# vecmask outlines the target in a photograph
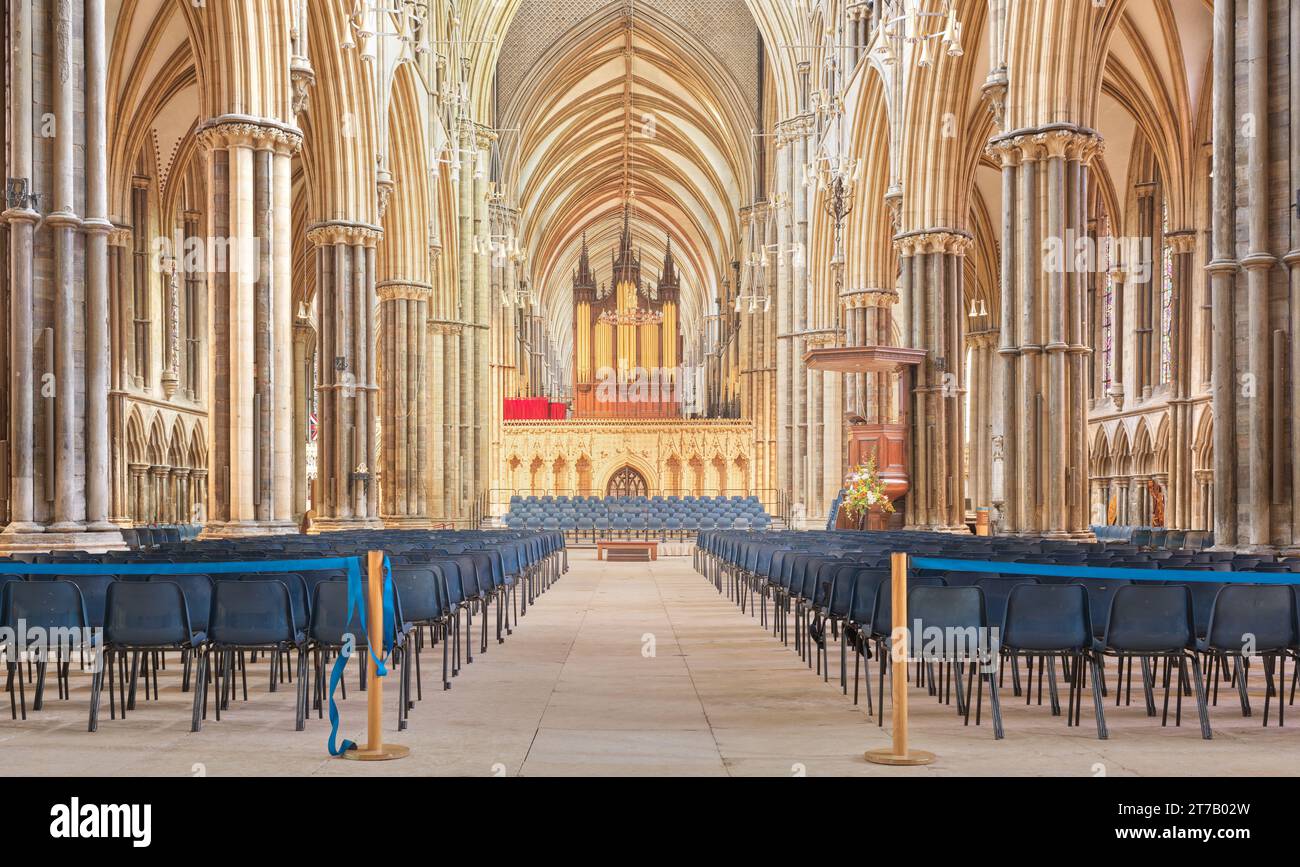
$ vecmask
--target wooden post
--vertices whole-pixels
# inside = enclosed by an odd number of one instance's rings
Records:
[[[367,669],[367,741],[364,749],[350,750],[341,753],[344,758],[359,760],[386,760],[402,758],[409,755],[409,746],[383,743],[382,708],[384,678],[378,676],[374,653],[382,656],[384,644],[384,629],[390,625],[385,623],[383,607],[383,565],[384,555],[382,551],[369,551],[367,559],[368,584],[366,609],[368,634],[368,647],[365,653]]]
[[[909,632],[907,606],[907,588],[908,554],[895,552],[891,556],[892,629],[890,640],[892,673],[892,724],[893,740],[892,747],[866,751],[865,756],[869,762],[891,765],[919,765],[931,763],[935,757],[931,752],[908,749],[908,708],[907,655]],[[883,714],[884,695],[880,699],[880,710]]]

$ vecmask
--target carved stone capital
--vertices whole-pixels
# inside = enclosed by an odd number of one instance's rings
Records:
[[[894,244],[900,256],[909,256],[928,253],[945,253],[964,256],[973,243],[971,236],[964,232],[948,229],[931,229],[907,233],[895,237]]]
[[[308,240],[316,246],[322,246],[340,244],[368,246],[375,246],[384,234],[382,228],[370,224],[342,221],[327,221],[314,224],[308,228],[306,235]]]
[[[891,288],[870,287],[846,290],[840,294],[841,302],[849,309],[880,308],[888,308],[897,303],[899,297],[897,291]]]
[[[206,121],[195,134],[201,145],[208,150],[230,147],[245,147],[274,150],[279,153],[291,155],[299,151],[302,144],[302,134],[300,130],[270,119],[233,115],[226,115]]]
[[[387,280],[376,283],[376,294],[380,302],[398,300],[428,301],[432,293],[432,288],[430,284],[413,281],[395,280]]]

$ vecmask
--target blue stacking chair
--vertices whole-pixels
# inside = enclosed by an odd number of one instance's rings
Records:
[[[1206,637],[1197,641],[1197,650],[1209,655],[1209,678],[1214,683],[1213,700],[1217,706],[1219,677],[1215,676],[1231,657],[1243,718],[1252,715],[1247,685],[1249,656],[1261,657],[1266,683],[1263,725],[1267,727],[1272,695],[1278,695],[1278,726],[1284,725],[1285,700],[1282,695],[1285,688],[1285,661],[1289,652],[1297,645],[1296,601],[1293,588],[1285,585],[1258,585],[1226,584],[1218,591],[1210,616]]]
[[[96,633],[91,631],[80,589],[76,584],[61,580],[46,581],[10,581],[2,584],[0,604],[5,632],[0,637],[0,642],[12,642],[18,634],[26,636],[26,649],[39,651],[33,710],[43,709],[44,687],[50,654],[56,654],[56,676],[59,698],[68,699],[70,690],[64,660],[69,659],[73,651],[95,649]],[[23,668],[18,659],[16,648],[0,645],[6,655],[11,703],[11,716],[16,719],[19,710],[14,701],[13,677],[16,669],[22,720],[27,718]],[[33,645],[33,638],[43,634],[43,641]]]
[[[965,723],[969,725],[971,696],[963,694],[963,678],[976,687],[976,724],[980,725],[984,682],[988,680],[991,712],[995,739],[1002,739],[1003,732],[994,663],[983,594],[979,587],[916,586],[909,589],[908,610],[913,648],[912,655],[924,663],[923,668],[928,673],[932,663],[939,662],[940,670],[937,679],[930,675],[931,689],[944,701],[950,682],[956,686],[958,713],[963,715]],[[943,636],[937,653],[926,633],[935,629]]]
[[[1009,591],[1001,633],[1003,655],[1012,659],[1022,655],[1027,658],[1030,686],[1032,682],[1034,657],[1039,659],[1039,701],[1041,705],[1043,668],[1048,665],[1052,715],[1059,715],[1060,711],[1057,689],[1055,659],[1061,659],[1069,680],[1067,726],[1078,726],[1080,719],[1085,665],[1090,672],[1097,734],[1100,740],[1108,737],[1103,710],[1100,670],[1093,652],[1094,635],[1091,620],[1090,600],[1084,587],[1078,584],[1039,585],[1035,582],[1016,585]],[[1031,689],[1025,689],[1026,703],[1030,700]]]
[[[1180,726],[1182,697],[1188,682],[1187,665],[1191,667],[1191,683],[1194,687],[1203,738],[1212,739],[1199,662],[1195,652],[1197,647],[1190,595],[1185,585],[1132,584],[1119,587],[1114,593],[1103,639],[1094,639],[1094,653],[1116,656],[1120,664],[1120,673],[1116,683],[1116,703],[1119,703],[1125,663],[1128,669],[1127,688],[1131,696],[1132,664],[1135,658],[1140,660],[1142,672],[1142,690],[1145,696],[1148,716],[1156,716],[1154,693],[1155,673],[1150,666],[1151,660],[1165,660],[1166,675],[1162,725],[1167,724],[1169,692],[1169,668],[1177,664],[1177,703],[1175,724]]]
[[[158,699],[158,678],[155,652],[181,651],[185,659],[187,680],[189,655],[203,645],[206,636],[192,627],[185,591],[178,582],[156,578],[148,581],[113,582],[107,587],[103,639],[103,655],[92,676],[88,731],[97,732],[102,688],[107,673],[110,701],[110,719],[116,719],[116,704],[113,681],[115,662],[120,674],[119,686],[123,719],[128,708],[134,706],[136,683],[132,677],[129,701],[126,692],[126,654],[145,654],[140,668],[145,678],[145,693],[148,698],[152,660],[153,699]]]
[[[235,654],[248,650],[265,650],[278,654],[298,650],[298,695],[296,703],[295,730],[303,730],[305,718],[305,634],[295,628],[295,614],[290,589],[283,580],[222,580],[215,582],[208,621],[209,639],[198,659],[192,726],[192,731],[200,731],[207,707],[207,687],[210,679],[216,694],[214,704],[217,721],[234,692]],[[211,671],[213,655],[218,655],[216,672]],[[243,698],[247,700],[246,678],[243,682]]]

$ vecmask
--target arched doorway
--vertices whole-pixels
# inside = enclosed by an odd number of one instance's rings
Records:
[[[645,478],[637,470],[630,466],[624,466],[612,475],[607,486],[606,496],[617,497],[629,497],[646,496],[648,488]]]

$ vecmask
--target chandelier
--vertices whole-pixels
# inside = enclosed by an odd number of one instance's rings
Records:
[[[424,54],[428,49],[424,26],[429,18],[429,5],[421,0],[396,0],[391,3],[373,0],[353,0],[347,13],[348,27],[340,47],[346,50],[359,49],[363,57],[369,59],[374,55],[370,41],[378,36],[394,37],[418,55]]]
[[[598,318],[598,323],[614,326],[628,326],[657,325],[662,323],[663,315],[659,312],[638,308],[633,310],[623,311],[604,310]]]
[[[933,65],[936,51],[942,49],[949,57],[960,57],[964,52],[961,42],[962,23],[958,20],[955,0],[886,0],[880,26],[887,37],[918,48],[915,61],[919,67],[927,68]],[[896,62],[901,53],[890,46],[887,62]]]

